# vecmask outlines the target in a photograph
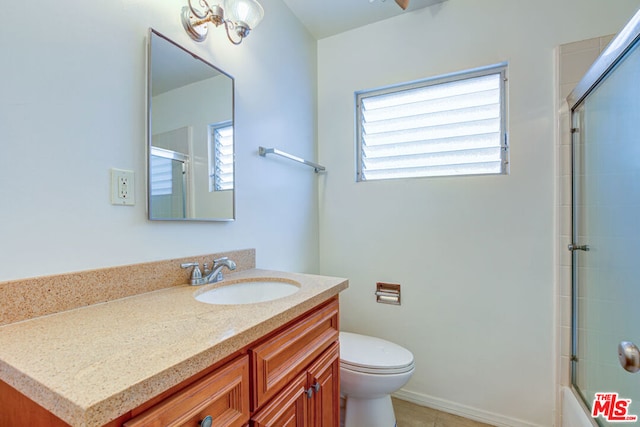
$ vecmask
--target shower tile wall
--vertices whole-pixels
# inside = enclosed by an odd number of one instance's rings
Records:
[[[556,173],[557,190],[556,194],[558,239],[557,240],[557,265],[556,274],[558,309],[558,316],[557,333],[560,356],[558,371],[559,375],[558,380],[559,386],[571,384],[570,371],[571,339],[571,255],[566,246],[571,242],[572,227],[571,210],[571,154],[570,113],[566,98],[583,76],[602,51],[612,39],[612,35],[562,45],[557,49],[558,79],[558,130],[557,147],[558,157]]]

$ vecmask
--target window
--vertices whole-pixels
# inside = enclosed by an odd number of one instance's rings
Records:
[[[234,166],[233,125],[229,122],[226,122],[210,126],[211,134],[210,143],[213,142],[213,147],[210,147],[210,153],[212,153],[213,159],[210,163],[210,180],[209,191],[216,191],[233,190],[234,186]]]
[[[506,134],[506,106],[505,97],[506,63],[485,68],[381,89],[356,92],[357,181],[404,178],[461,175],[508,174],[508,150]]]

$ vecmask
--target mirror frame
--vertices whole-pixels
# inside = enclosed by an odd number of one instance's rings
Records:
[[[235,153],[236,149],[235,132],[235,78],[232,76],[198,55],[190,51],[154,29],[149,27],[147,50],[147,96],[146,105],[147,109],[146,138],[146,155],[145,159],[146,163],[146,200],[147,218],[152,221],[176,221],[199,222],[231,222],[236,220],[236,176]],[[231,121],[234,127],[233,144],[234,159],[233,180],[234,185],[231,203],[231,218],[210,218],[206,217],[198,218],[156,218],[152,217],[151,202],[151,167],[150,169],[152,146],[152,48],[152,39],[154,35],[173,45],[188,55],[212,68],[221,74],[229,78],[231,82]]]

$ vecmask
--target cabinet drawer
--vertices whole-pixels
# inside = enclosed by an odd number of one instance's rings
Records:
[[[333,299],[332,301],[307,315],[302,319],[289,326],[268,340],[250,350],[252,369],[252,374],[255,386],[252,395],[252,410],[256,409],[265,403],[301,372],[326,349],[338,339],[338,299]]]
[[[214,427],[238,427],[246,425],[250,417],[249,400],[249,367],[248,356],[244,355],[220,368],[131,420],[123,424],[124,427],[178,427],[197,427],[206,416],[212,416]]]

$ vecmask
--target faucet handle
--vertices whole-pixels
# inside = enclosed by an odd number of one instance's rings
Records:
[[[191,280],[192,284],[197,280],[202,278],[202,274],[198,262],[192,262],[190,263],[185,263],[181,264],[181,268],[185,269],[190,267],[194,267],[193,268],[191,275]]]

